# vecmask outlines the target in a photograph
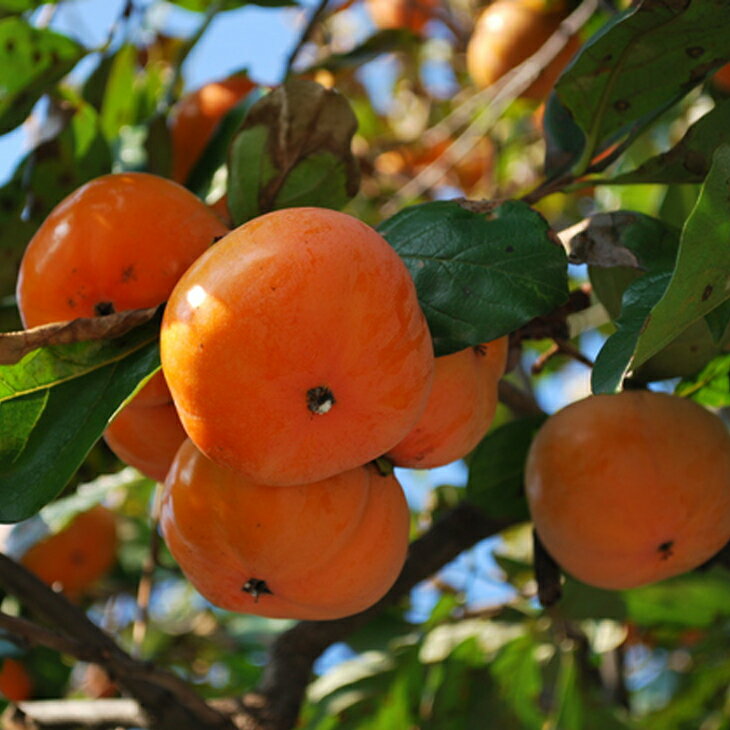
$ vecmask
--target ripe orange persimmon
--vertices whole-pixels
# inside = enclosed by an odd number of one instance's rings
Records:
[[[164,481],[175,454],[186,437],[186,435],[168,392],[168,400],[166,404],[139,407],[133,404],[121,410],[103,433],[105,441],[120,460],[134,467],[148,477],[157,481]]]
[[[406,28],[418,34],[422,33],[429,20],[434,16],[434,12],[439,4],[439,0],[365,0],[365,4],[374,24],[380,29],[391,29]]]
[[[25,327],[95,315],[103,312],[152,307],[164,302],[180,276],[194,260],[228,229],[206,205],[183,187],[163,178],[143,173],[124,173],[102,176],[83,185],[54,208],[28,244],[21,263],[17,288],[18,307]],[[162,375],[156,375],[135,398],[135,404],[155,405],[170,399]]]
[[[32,682],[27,670],[21,662],[15,659],[7,658],[2,661],[2,666],[0,669],[0,695],[8,700],[15,702],[19,702],[29,699],[32,693]]]
[[[347,214],[320,208],[291,208],[263,215],[232,231],[196,261],[178,283],[168,301],[161,330],[162,367],[186,433],[209,458],[240,471],[253,480],[274,485],[300,484],[319,480],[375,459],[399,442],[413,426],[425,407],[431,384],[434,360],[430,335],[410,275],[398,255],[375,230]]]
[[[107,573],[115,561],[117,545],[116,520],[113,512],[98,504],[91,509],[76,516],[66,528],[36,543],[22,556],[21,563],[49,585],[57,587],[71,598],[76,599],[97,580]]]
[[[528,0],[495,0],[479,16],[467,47],[466,56],[467,69],[476,86],[489,87],[505,74],[535,53],[557,29],[566,14],[563,10],[555,9],[556,5]],[[573,36],[552,62],[542,70],[538,78],[521,94],[524,98],[542,100],[549,94],[558,77],[580,46],[578,39]]]
[[[200,88],[183,96],[174,108],[170,121],[173,166],[172,178],[178,182],[184,183],[203,152],[222,117],[255,88],[255,84],[244,74],[237,74],[224,79],[206,84]]]
[[[444,465],[462,458],[472,450],[488,431],[497,408],[497,382],[504,372],[507,356],[508,338],[504,337],[488,343],[436,358],[433,385],[425,411],[411,432],[386,455],[395,465],[413,468],[431,468]]]
[[[532,443],[525,470],[527,496],[535,528],[548,552],[568,573],[587,583],[608,589],[623,589],[654,582],[695,568],[713,556],[730,538],[730,435],[721,420],[692,401],[656,392],[625,391],[619,394],[590,396],[569,406],[549,418]]]
[[[161,503],[161,526],[168,547],[193,585],[212,603],[226,609],[272,617],[318,620],[334,619],[362,611],[380,599],[394,582],[405,560],[409,530],[409,511],[401,488],[394,475],[382,476],[373,465],[365,465],[317,482],[299,486],[273,487],[250,481],[238,473],[211,462],[187,439],[178,453],[166,480]]]

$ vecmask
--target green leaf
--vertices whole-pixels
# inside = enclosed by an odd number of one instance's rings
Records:
[[[693,378],[684,380],[676,387],[676,393],[683,397],[689,397],[706,407],[719,408],[730,406],[730,354],[724,354],[710,361],[702,371]]]
[[[429,324],[437,355],[442,355],[492,340],[515,330],[533,318],[550,312],[567,299],[567,261],[563,247],[556,243],[548,224],[538,213],[522,202],[509,201],[484,207],[479,204],[440,201],[407,208],[382,223],[377,229],[397,251],[408,267],[415,282],[420,302]]]
[[[671,272],[659,271],[642,277],[633,282],[624,292],[620,316],[615,323],[618,330],[606,340],[596,359],[591,378],[591,386],[593,394],[612,393],[620,389],[623,379],[629,371],[640,334],[649,316],[651,309],[661,298],[669,283]]]
[[[490,665],[490,670],[500,689],[500,695],[503,700],[520,719],[522,728],[539,730],[545,726],[545,718],[540,710],[540,698],[542,690],[541,669],[536,657],[537,647],[534,636],[525,635],[514,640],[501,649]]]
[[[158,335],[159,323],[158,319],[115,340],[83,343],[45,348],[32,352],[16,365],[0,367],[0,522],[15,522],[31,516],[58,494],[79,466],[106,426],[109,419],[149,373],[159,367]]]
[[[727,131],[730,126],[730,99],[717,102],[716,106],[691,126],[682,138],[671,150],[649,160],[636,169],[613,178],[610,183],[617,184],[640,183],[680,184],[685,183],[702,183],[709,172],[715,149],[728,139]]]
[[[0,0],[0,11],[6,11],[10,13],[20,14],[20,13],[37,8],[44,4],[55,4],[56,0]]]
[[[76,188],[93,178],[111,170],[111,154],[99,130],[98,119],[92,107],[82,101],[68,98],[59,102],[58,116],[63,129],[57,136],[42,143],[25,157],[18,166],[11,180],[0,188],[0,296],[14,293],[18,269],[25,247],[37,228],[53,207]]]
[[[229,208],[236,224],[270,211],[293,206],[313,206],[340,209],[359,189],[359,166],[350,148],[357,125],[357,120],[347,100],[337,92],[310,81],[293,80],[285,83],[257,102],[250,110],[232,144],[229,162],[228,187]]]
[[[65,529],[78,515],[86,512],[102,502],[110,493],[121,488],[138,488],[151,481],[132,467],[127,467],[117,473],[102,475],[92,482],[80,485],[73,494],[46,505],[39,513],[28,519],[15,524],[4,543],[3,552],[19,561],[27,551],[38,542]]]
[[[524,468],[526,456],[533,438],[545,419],[541,416],[510,422],[494,430],[485,437],[475,449],[470,461],[467,495],[468,500],[478,506],[489,516],[498,519],[505,518],[516,521],[529,519],[529,512],[524,493]]]
[[[634,367],[642,364],[668,344],[691,324],[709,313],[730,298],[730,229],[730,145],[722,145],[715,154],[713,164],[695,208],[683,230],[674,274],[662,297],[653,308],[636,344]]]
[[[137,48],[131,44],[126,44],[121,47],[113,57],[106,76],[100,114],[101,127],[107,139],[111,141],[116,137],[123,126],[133,124],[135,120],[136,105],[135,82],[137,70]]]
[[[19,17],[10,17],[0,20],[0,134],[4,134],[21,124],[26,118],[39,98],[61,80],[85,54],[84,48],[74,40],[47,29],[36,29]]]
[[[730,57],[730,2],[726,0],[712,0],[688,3],[684,0],[645,0],[640,4],[625,11],[618,21],[594,35],[556,84],[557,93],[587,137],[587,154],[591,157],[609,141],[625,135],[633,125],[642,126],[660,111],[680,99],[695,86],[702,82],[706,75]]]
[[[719,567],[705,573],[690,573],[647,586],[626,591],[623,595],[628,609],[628,617],[643,626],[666,625],[697,627],[708,627],[716,621],[730,617],[730,583],[727,572]]]

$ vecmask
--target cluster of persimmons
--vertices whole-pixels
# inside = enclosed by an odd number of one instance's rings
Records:
[[[143,172],[106,175],[82,186],[52,210],[27,247],[17,284],[17,303],[26,327],[167,303],[161,331],[161,367],[114,417],[104,437],[121,459],[164,484],[160,524],[171,551],[193,583],[216,605],[271,616],[323,619],[352,614],[376,602],[393,583],[404,562],[409,532],[408,508],[394,475],[382,473],[370,462],[384,455],[395,465],[430,468],[465,456],[487,431],[496,407],[496,384],[505,367],[506,338],[435,360],[430,336],[409,272],[394,250],[375,230],[346,214],[319,208],[294,208],[268,213],[230,232],[213,210],[176,182]]]

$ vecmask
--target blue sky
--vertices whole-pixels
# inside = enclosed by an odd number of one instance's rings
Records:
[[[194,88],[204,83],[245,67],[254,79],[265,84],[276,83],[281,79],[287,58],[309,11],[316,0],[299,0],[303,9],[289,8],[280,9],[249,6],[219,15],[183,67],[187,87]],[[66,0],[57,10],[53,18],[52,27],[81,41],[89,48],[102,44],[114,20],[118,18],[125,0]],[[155,12],[146,14],[146,26],[173,35],[190,35],[198,27],[202,16],[165,3]],[[0,137],[0,182],[7,180],[25,149],[26,135],[21,128]],[[369,31],[369,22],[364,12],[360,12],[357,19],[362,21],[363,36]],[[82,64],[77,71],[82,73],[90,71],[91,64]],[[151,6],[150,0],[137,0],[137,7]]]

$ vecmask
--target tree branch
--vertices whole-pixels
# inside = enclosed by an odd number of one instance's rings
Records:
[[[361,613],[337,621],[301,622],[275,640],[260,688],[242,698],[205,702],[181,679],[148,663],[135,660],[87,618],[84,613],[8,557],[0,554],[0,586],[20,599],[25,607],[60,630],[54,631],[26,620],[0,615],[0,624],[30,643],[44,644],[62,652],[103,666],[112,680],[136,698],[140,712],[150,717],[145,723],[135,721],[135,725],[165,730],[200,730],[204,728],[227,730],[290,730],[295,725],[316,658],[331,645],[348,637],[390,606],[399,603],[420,582],[428,578],[466,549],[507,527],[509,522],[489,519],[474,505],[463,502],[438,521],[421,537],[411,544],[404,568],[391,590],[375,605]],[[21,705],[30,717],[42,710],[36,702]],[[113,720],[121,705],[110,706],[108,720]],[[41,721],[40,717],[34,727],[53,727],[50,721]],[[103,705],[99,704],[98,722],[104,727]],[[67,717],[57,703],[54,710],[58,717]],[[18,729],[34,725],[15,724]]]
[[[35,627],[29,622],[13,624],[28,640],[42,643],[45,638],[58,648],[82,659],[100,664],[106,669],[111,679],[134,696],[151,720],[151,726],[161,730],[198,730],[202,727],[233,730],[233,726],[228,718],[210,706],[185,682],[175,675],[148,663],[135,660],[116,644],[114,640],[89,620],[84,612],[61,595],[56,593],[33,574],[7,556],[0,553],[0,587],[18,598],[31,612],[60,630],[61,634],[44,634],[42,627]]]

